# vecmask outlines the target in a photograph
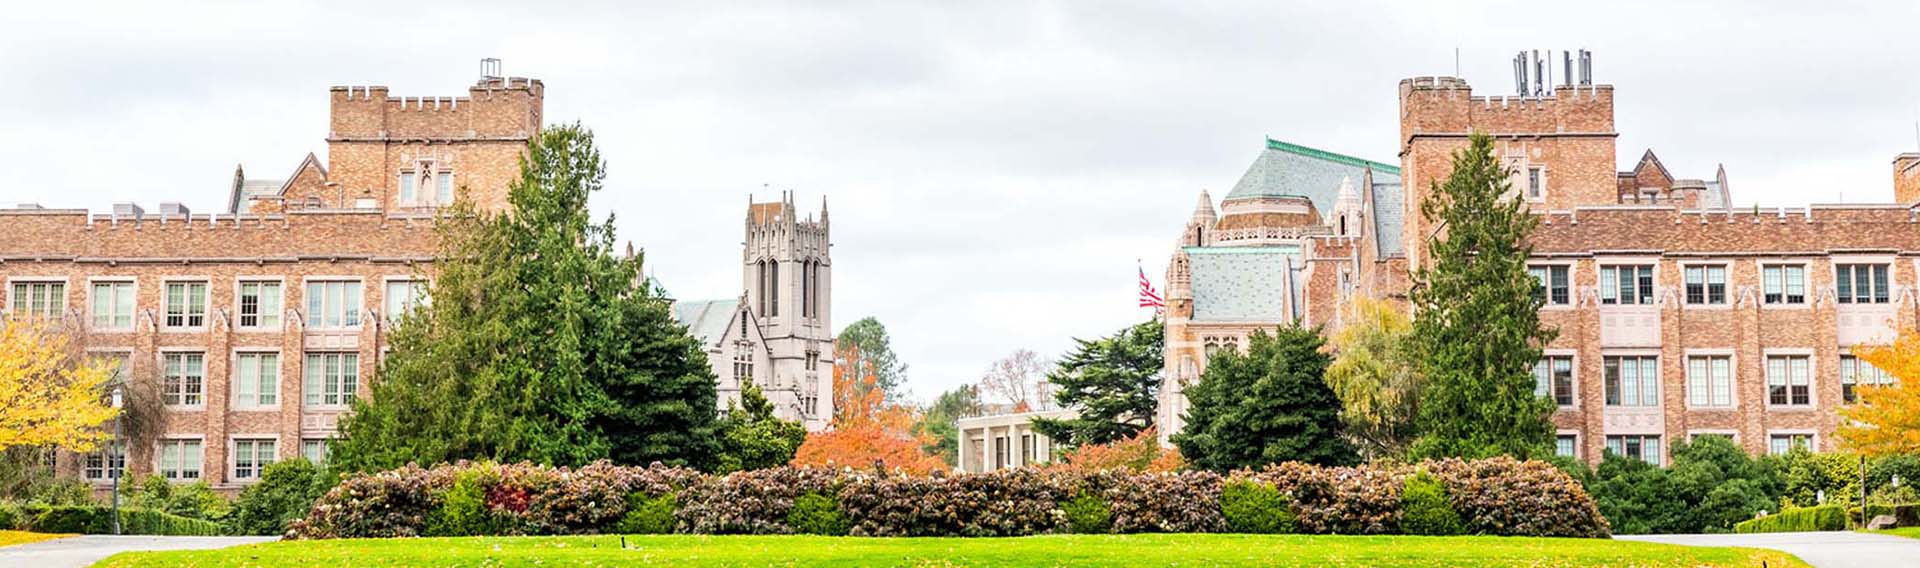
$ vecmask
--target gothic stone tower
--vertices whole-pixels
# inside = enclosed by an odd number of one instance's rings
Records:
[[[831,323],[831,251],[830,226],[825,198],[817,220],[811,215],[800,218],[791,194],[783,194],[779,202],[750,204],[745,222],[745,244],[742,258],[745,299],[765,346],[772,372],[754,373],[754,381],[785,414],[801,418],[810,431],[824,428],[832,415],[833,333]]]

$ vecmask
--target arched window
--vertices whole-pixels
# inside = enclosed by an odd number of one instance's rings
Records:
[[[765,287],[767,291],[767,305],[764,312],[767,317],[778,317],[780,304],[779,273],[779,261],[768,261],[767,280]]]

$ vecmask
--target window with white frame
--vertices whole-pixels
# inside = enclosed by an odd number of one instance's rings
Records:
[[[82,477],[90,481],[104,481],[119,478],[124,474],[125,466],[125,449],[123,444],[118,441],[104,442],[96,451],[85,453],[82,459]]]
[[[91,284],[90,299],[93,328],[104,330],[132,330],[135,301],[135,284],[131,281],[96,281]]]
[[[1810,357],[1803,355],[1776,355],[1767,357],[1768,404],[1774,406],[1811,406],[1810,368]]]
[[[1576,435],[1561,434],[1556,436],[1555,456],[1578,457],[1577,437]]]
[[[316,465],[323,465],[327,462],[330,440],[323,438],[309,438],[301,440],[301,456],[308,461]]]
[[[57,318],[62,315],[66,304],[65,291],[65,283],[57,281],[22,281],[12,283],[9,299],[11,315],[16,317],[35,318]]]
[[[1570,407],[1574,405],[1573,358],[1569,356],[1546,356],[1536,363],[1533,370],[1536,381],[1536,395],[1553,400],[1558,407]]]
[[[423,159],[414,169],[402,170],[399,175],[400,195],[400,203],[404,205],[447,205],[453,203],[454,193],[454,175],[452,170],[436,168],[433,161]]]
[[[428,293],[428,282],[421,280],[388,280],[385,284],[384,298],[385,306],[385,314],[389,321],[398,321],[413,311],[416,307],[427,304],[430,300]]]
[[[277,395],[279,391],[279,354],[270,352],[241,352],[236,355],[235,360],[233,397],[235,407],[243,409],[273,406],[277,404]]]
[[[362,306],[361,282],[357,280],[315,280],[306,283],[306,298],[308,310],[308,325],[317,328],[349,328],[359,326]]]
[[[1722,355],[1710,355],[1708,356],[1689,356],[1688,361],[1687,391],[1689,407],[1729,407],[1733,405],[1731,382],[1731,357]]]
[[[265,468],[276,460],[277,453],[277,440],[269,438],[238,438],[233,441],[233,480],[254,480],[259,478]]]
[[[1602,266],[1600,271],[1601,304],[1654,304],[1654,265],[1622,265],[1620,266]]]
[[[1781,434],[1770,434],[1769,439],[1769,454],[1778,456],[1787,454],[1796,448],[1801,448],[1810,451],[1814,451],[1814,435],[1807,433],[1785,433]]]
[[[1660,435],[1610,435],[1605,438],[1606,449],[1616,455],[1632,459],[1636,459],[1650,464],[1661,465],[1660,444]]]
[[[201,406],[204,402],[204,354],[197,352],[169,352],[163,354],[163,400],[166,405],[177,406]]]
[[[207,297],[208,287],[206,282],[170,282],[165,284],[164,307],[164,326],[169,327],[183,327],[188,328],[201,327],[205,325],[207,314]]]
[[[1844,354],[1839,358],[1843,401],[1847,404],[1857,403],[1859,395],[1858,387],[1862,385],[1871,386],[1882,386],[1894,384],[1893,375],[1851,354]]]
[[[203,441],[196,439],[163,439],[157,444],[156,455],[158,473],[164,478],[171,481],[196,480],[202,478],[203,454]]]
[[[358,354],[351,352],[315,352],[306,354],[304,373],[304,403],[309,406],[343,406],[349,403],[357,393],[358,365]]]
[[[743,386],[752,382],[754,371],[754,362],[752,344],[743,341],[735,344],[734,348],[733,367],[734,378]]]
[[[237,327],[249,329],[272,329],[280,326],[282,307],[282,284],[277,281],[242,281],[238,287],[237,310],[238,318]]]
[[[1683,269],[1685,284],[1685,298],[1687,304],[1700,305],[1726,305],[1727,297],[1726,266],[1688,266]]]
[[[1838,264],[1836,268],[1836,294],[1838,302],[1844,304],[1884,304],[1890,301],[1889,265],[1885,264]]]
[[[1763,285],[1763,303],[1773,305],[1790,305],[1806,303],[1805,267],[1801,265],[1766,265],[1762,267]]]
[[[1639,407],[1660,406],[1658,360],[1657,356],[1605,356],[1603,360],[1605,405],[1610,406]]]
[[[1527,197],[1531,200],[1539,200],[1543,198],[1545,189],[1545,177],[1544,168],[1536,166],[1527,168]]]
[[[1541,299],[1545,305],[1570,305],[1571,301],[1569,267],[1562,265],[1536,265],[1528,267],[1528,273],[1536,279],[1535,297]]]

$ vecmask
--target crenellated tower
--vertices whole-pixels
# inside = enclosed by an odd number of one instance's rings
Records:
[[[791,193],[783,193],[779,201],[763,203],[750,202],[744,226],[743,279],[744,298],[769,354],[772,373],[757,373],[752,379],[785,414],[803,421],[811,431],[825,426],[833,413],[831,390],[834,339],[831,323],[831,246],[829,214],[824,196],[817,219],[811,214],[801,217]]]

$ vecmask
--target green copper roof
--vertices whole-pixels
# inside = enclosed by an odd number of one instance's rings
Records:
[[[1295,144],[1268,138],[1266,142],[1269,149],[1278,150],[1333,161],[1358,167],[1370,167],[1377,171],[1392,174],[1396,176],[1401,174],[1400,168],[1396,166]]]

